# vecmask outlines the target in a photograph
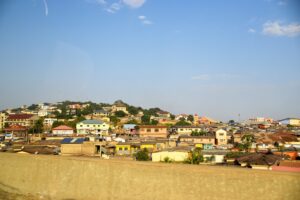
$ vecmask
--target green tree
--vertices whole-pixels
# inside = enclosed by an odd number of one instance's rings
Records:
[[[138,124],[138,122],[134,119],[127,121],[126,124]]]
[[[174,120],[175,119],[175,115],[171,114],[170,117],[171,120]]]
[[[234,124],[236,122],[233,120],[229,120],[228,124],[229,123],[230,124]]]
[[[150,124],[152,125],[156,125],[160,122],[159,121],[152,119]]]
[[[190,123],[184,120],[181,120],[174,125],[176,126],[187,126],[192,125]]]
[[[57,127],[61,125],[65,125],[66,124],[62,121],[55,121],[54,123],[53,121],[52,128],[52,129]]]
[[[29,110],[35,110],[39,107],[38,106],[37,104],[33,104],[29,106],[26,108]]]
[[[118,117],[114,116],[110,116],[110,118],[109,116],[110,120],[113,124],[115,127],[120,121],[120,119]]]
[[[191,136],[200,136],[205,135],[208,133],[204,131],[192,131]]]
[[[44,119],[42,118],[41,118],[36,121],[35,122],[32,128],[31,132],[34,133],[42,133],[43,131],[43,123]]]
[[[127,108],[128,112],[132,115],[137,115],[139,111],[139,109],[133,106],[128,106]]]
[[[114,114],[115,116],[121,118],[127,116],[127,114],[123,111],[116,111]]]
[[[191,156],[184,162],[191,164],[199,164],[199,163],[204,161],[203,154],[202,156],[201,148],[196,148],[191,152]]]
[[[189,115],[187,119],[188,121],[193,122],[194,122],[194,118],[193,115]]]
[[[145,149],[138,151],[134,156],[137,161],[146,161],[150,160],[149,154],[147,149],[145,147]]]
[[[141,118],[142,125],[143,124],[150,124],[150,115],[143,115]]]
[[[242,137],[242,142],[244,146],[244,147],[248,153],[252,145],[255,141],[254,135],[250,134],[247,134]]]

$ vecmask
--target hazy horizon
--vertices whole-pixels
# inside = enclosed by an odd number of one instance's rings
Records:
[[[50,1],[44,0],[2,0],[0,4],[0,76],[0,109],[13,108],[34,103],[47,102],[53,103],[65,100],[103,102],[111,103],[119,99],[135,106],[148,107],[158,107],[176,114],[184,113],[197,114],[225,121],[231,119],[238,120],[238,114],[244,119],[259,116],[280,119],[288,117],[300,117],[299,101],[300,97],[300,2],[296,0],[247,0],[243,1],[191,0],[187,1],[175,0],[170,1],[148,0],[54,0]]]

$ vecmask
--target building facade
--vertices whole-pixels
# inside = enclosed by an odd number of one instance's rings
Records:
[[[26,127],[32,127],[37,119],[38,121],[38,116],[30,114],[12,114],[7,117],[6,122],[9,125],[20,125]]]
[[[216,139],[217,145],[227,145],[227,131],[224,130],[224,129],[220,129],[215,132],[216,136]]]
[[[144,126],[140,126],[139,129],[138,134],[139,132],[140,137],[145,138],[145,137],[162,138],[167,138],[168,134],[168,131],[167,126],[163,126],[147,125],[142,125]]]
[[[108,135],[109,127],[109,125],[102,121],[98,120],[85,120],[76,124],[76,129],[78,134],[89,134],[104,135]]]

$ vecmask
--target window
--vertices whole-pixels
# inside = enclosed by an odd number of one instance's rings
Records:
[[[159,129],[155,129],[155,132],[159,132]]]
[[[119,151],[122,151],[124,149],[121,147],[119,147]]]
[[[219,136],[224,136],[224,133],[220,133]]]
[[[80,127],[83,127],[83,125],[80,125]]]
[[[123,149],[126,151],[129,149],[126,147]]]
[[[151,132],[151,129],[147,129],[147,132]]]

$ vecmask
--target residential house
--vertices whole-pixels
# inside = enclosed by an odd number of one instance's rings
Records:
[[[93,114],[94,116],[107,117],[109,114],[109,112],[104,110],[105,109],[101,109],[99,110],[94,110]]]
[[[176,126],[172,129],[175,130],[176,134],[181,135],[191,135],[192,132],[198,132],[202,131],[202,128],[198,126]]]
[[[217,145],[227,145],[228,140],[227,139],[227,131],[226,131],[223,129],[218,129],[215,133],[215,134]]]
[[[125,124],[124,123],[123,128],[125,134],[133,135],[137,134],[136,128],[134,128],[138,125],[134,124]]]
[[[91,134],[104,135],[108,135],[109,127],[110,126],[106,123],[100,120],[85,120],[76,124],[76,129],[78,134]]]
[[[38,116],[40,117],[44,117],[50,114],[48,111],[49,110],[43,109],[42,109],[38,111]]]
[[[168,134],[168,128],[167,126],[163,126],[147,125],[141,125],[143,126],[139,126],[139,128],[138,133],[141,138],[149,137],[158,138],[167,138]]]
[[[61,125],[61,126],[56,127],[52,129],[52,134],[55,135],[59,136],[63,135],[64,136],[69,135],[73,135],[74,133],[74,132],[73,128],[70,127],[65,125]]]
[[[199,119],[199,123],[202,124],[214,124],[219,122],[215,120],[208,117],[202,116],[204,117],[200,117]]]
[[[44,118],[43,125],[44,123],[44,126],[48,127],[52,127],[53,123],[57,121],[57,119],[55,118]]]
[[[300,126],[300,118],[287,118],[285,119],[279,120],[278,122],[283,125],[299,126]]]
[[[107,153],[107,151],[105,147],[103,146],[106,145],[102,142],[95,142],[87,141],[87,139],[83,138],[64,138],[61,142],[61,155],[78,155],[97,156],[102,156],[102,155]]]
[[[38,116],[30,114],[12,114],[7,117],[6,122],[9,125],[19,125],[27,127],[30,127],[34,125],[35,121],[36,121],[38,120]]]
[[[134,143],[118,142],[120,143],[116,144],[115,153],[117,155],[121,155],[128,156],[133,154],[137,152],[140,148],[140,144],[138,143]]]
[[[203,156],[206,161],[210,160],[210,162],[215,163],[224,163],[225,161],[225,156],[231,151],[227,150],[222,150],[213,149],[209,150],[203,150],[201,151]]]
[[[12,138],[12,139],[16,137],[18,138],[19,137],[27,137],[28,129],[28,127],[22,126],[17,124],[13,124],[8,127],[3,129],[6,133],[10,133]]]
[[[126,113],[128,113],[127,110],[127,109],[126,105],[120,102],[115,102],[117,103],[113,104],[111,108],[112,112],[122,111]]]
[[[208,135],[198,136],[184,136],[184,135],[179,137],[178,140],[178,146],[193,146],[204,149],[213,149],[213,147],[215,144],[215,137],[212,135],[206,134]]]
[[[157,113],[158,117],[163,118],[167,118],[167,119],[171,117],[171,114],[169,112],[163,111],[158,111]]]

